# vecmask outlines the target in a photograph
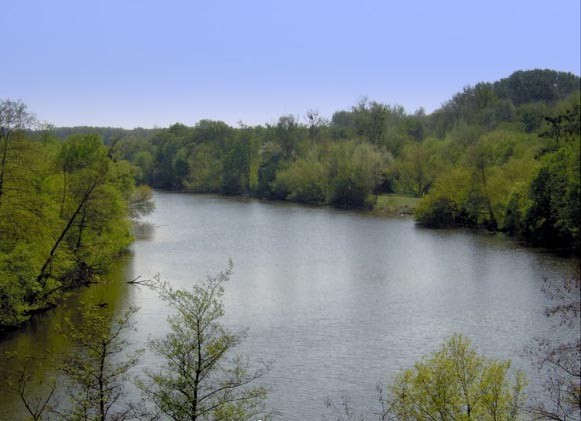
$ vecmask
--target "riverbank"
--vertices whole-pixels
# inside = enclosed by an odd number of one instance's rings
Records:
[[[409,216],[413,215],[420,200],[420,198],[394,194],[385,194],[383,195],[379,195],[375,204],[371,210],[374,214],[386,216]]]

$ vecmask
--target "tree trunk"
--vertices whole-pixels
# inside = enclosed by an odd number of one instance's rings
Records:
[[[82,214],[81,219],[81,221],[79,225],[79,230],[75,251],[77,254],[80,249],[82,244],[82,237],[83,231],[86,226],[86,202],[83,206],[81,214]]]
[[[105,401],[106,399],[104,388],[105,366],[105,360],[107,353],[107,344],[103,339],[102,346],[100,358],[99,375],[98,381],[99,385],[99,401],[100,421],[106,421]]]
[[[84,195],[75,211],[68,221],[57,240],[56,240],[51,249],[48,257],[44,263],[36,280],[44,287],[47,279],[51,274],[46,271],[54,258],[56,252],[60,244],[67,234],[72,226],[77,216],[88,200],[90,196],[99,183],[101,177],[98,177]]]

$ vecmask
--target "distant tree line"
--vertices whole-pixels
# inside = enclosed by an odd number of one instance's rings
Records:
[[[394,193],[422,198],[416,217],[420,223],[430,226],[456,226],[483,227],[521,237],[532,244],[580,250],[579,172],[580,78],[572,74],[548,70],[516,71],[501,81],[468,86],[429,115],[420,109],[410,115],[402,108],[364,99],[350,109],[337,111],[327,121],[314,109],[302,116],[282,115],[275,125],[231,127],[220,121],[201,120],[193,128],[177,123],[166,129],[122,131],[119,147],[122,157],[138,166],[137,182],[163,189],[234,195],[250,195],[262,198],[329,204],[344,208],[374,208],[379,194]],[[116,129],[97,129],[107,138]],[[56,133],[73,133],[74,129],[56,129]]]

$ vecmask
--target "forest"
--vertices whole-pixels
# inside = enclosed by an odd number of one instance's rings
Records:
[[[66,141],[59,140],[49,128],[30,130],[36,126],[35,118],[21,101],[4,100],[0,105],[0,332],[19,326],[34,314],[55,306],[66,290],[94,280],[107,269],[112,260],[132,242],[130,217],[151,210],[151,190],[147,187],[135,187],[135,167],[127,161],[117,159],[114,142],[106,146],[98,134],[78,134],[69,136]]]
[[[350,109],[336,111],[328,121],[315,110],[308,110],[304,116],[284,115],[274,124],[232,127],[220,121],[201,120],[193,128],[177,123],[166,129],[125,131],[119,147],[121,156],[138,167],[137,181],[160,189],[232,195],[249,195],[261,198],[325,204],[343,208],[375,208],[381,195],[396,194],[421,198],[415,217],[419,223],[432,227],[457,226],[484,228],[494,232],[501,231],[535,245],[579,251],[580,199],[580,141],[580,78],[574,74],[547,70],[516,71],[508,77],[492,83],[485,82],[466,87],[429,115],[422,108],[410,114],[402,107],[363,99]],[[114,129],[97,129],[106,138],[114,135]],[[57,129],[56,133],[63,138],[74,129]]]

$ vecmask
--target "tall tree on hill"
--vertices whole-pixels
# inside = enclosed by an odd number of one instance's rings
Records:
[[[11,137],[17,131],[25,129],[31,126],[35,120],[34,116],[27,111],[26,105],[19,100],[15,101],[9,100],[0,101],[0,202],[4,191],[4,186],[7,169]]]

